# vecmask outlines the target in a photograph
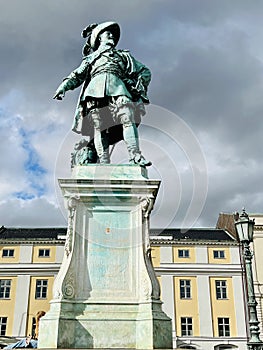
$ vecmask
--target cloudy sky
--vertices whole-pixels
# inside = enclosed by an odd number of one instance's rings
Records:
[[[70,176],[70,151],[77,137],[70,131],[79,90],[68,92],[63,102],[52,100],[53,93],[63,78],[79,65],[84,41],[80,35],[82,29],[90,23],[114,20],[120,24],[122,33],[118,47],[130,50],[133,55],[152,70],[152,79],[149,91],[151,105],[147,107],[147,115],[139,129],[143,153],[154,162],[148,176],[163,180],[152,217],[152,227],[179,227],[183,226],[208,227],[215,226],[219,212],[233,212],[245,206],[249,213],[262,213],[262,182],[263,164],[262,160],[263,106],[263,30],[262,21],[263,1],[223,0],[115,0],[111,1],[95,0],[0,0],[1,5],[0,20],[0,126],[1,146],[0,197],[0,225],[11,226],[62,226],[66,225],[57,178]],[[113,162],[127,161],[126,148],[119,144],[114,151]]]

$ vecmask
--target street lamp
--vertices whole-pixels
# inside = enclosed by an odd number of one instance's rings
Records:
[[[245,263],[245,267],[247,283],[248,302],[249,318],[249,322],[250,338],[248,342],[248,350],[263,350],[263,344],[259,337],[260,331],[259,326],[259,322],[257,316],[257,312],[256,308],[257,304],[255,297],[252,268],[252,261],[253,255],[250,249],[250,244],[253,240],[254,220],[249,219],[249,217],[244,208],[243,209],[241,215],[237,214],[235,216],[235,223],[236,229],[238,236],[243,248],[243,255]]]

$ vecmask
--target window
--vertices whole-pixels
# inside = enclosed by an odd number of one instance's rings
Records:
[[[5,336],[6,334],[7,321],[7,317],[0,317],[0,334],[1,336]]]
[[[2,257],[6,258],[7,257],[14,257],[14,249],[3,249],[2,253]]]
[[[181,317],[181,335],[184,336],[191,336],[193,333],[192,318],[190,317]]]
[[[218,333],[220,337],[229,336],[230,336],[230,325],[229,318],[218,318]]]
[[[213,251],[214,259],[224,259],[225,257],[225,251],[223,250],[215,250]]]
[[[0,280],[0,299],[9,299],[10,297],[11,281],[12,280]]]
[[[190,257],[189,250],[183,249],[179,249],[178,252],[178,257],[181,258],[188,258]]]
[[[39,253],[38,256],[41,257],[50,257],[50,249],[39,249]]]
[[[180,298],[183,299],[187,299],[191,298],[191,281],[189,280],[180,280]]]
[[[47,297],[47,292],[48,280],[36,280],[36,286],[35,299],[46,299]]]
[[[217,280],[215,281],[216,289],[216,298],[219,299],[227,299],[227,282],[224,280]]]

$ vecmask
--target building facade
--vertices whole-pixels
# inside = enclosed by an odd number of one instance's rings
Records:
[[[0,336],[17,336],[34,335],[36,323],[36,315],[38,311],[49,311],[49,302],[52,297],[52,290],[54,279],[58,272],[61,264],[64,250],[64,239],[59,239],[60,236],[65,237],[66,230],[54,228],[28,229],[7,229],[3,227],[0,230]]]
[[[263,335],[263,271],[262,267],[263,263],[263,257],[261,253],[263,250],[263,214],[255,214],[251,213],[253,214],[249,214],[250,219],[254,219],[255,223],[254,228],[254,232],[253,241],[251,244],[251,248],[253,252],[254,257],[252,260],[253,275],[254,283],[255,296],[257,303],[257,314],[259,322],[260,332]],[[220,213],[216,226],[218,228],[226,230],[232,235],[237,238],[236,234],[235,225],[234,215],[230,213]],[[244,267],[244,263],[242,260],[242,264]]]
[[[156,235],[153,229],[151,238],[152,256],[156,273],[159,278],[161,286],[164,311],[173,319],[173,331],[174,347],[188,349],[247,349],[246,308],[243,284],[244,280],[240,257],[240,248],[238,242],[227,231],[218,229],[192,229],[186,232],[174,229],[168,229]]]
[[[236,239],[225,230],[219,229],[192,229],[185,231],[178,229],[168,229],[164,230],[151,230],[152,259],[161,287],[161,297],[164,311],[171,317],[173,325],[174,348],[218,350],[229,349],[246,349],[247,337],[243,271],[240,258],[240,248]],[[60,228],[22,229],[1,227],[0,232],[0,331],[2,336],[17,336],[34,335],[35,329],[36,314],[40,311],[48,311],[51,298],[54,279],[58,272],[63,257],[66,228]]]
[[[263,257],[262,253],[263,249],[263,214],[250,214],[250,218],[255,220],[254,232],[253,243],[252,249],[254,254],[254,259],[252,260],[253,264],[253,273],[254,281],[255,295],[257,303],[258,303],[257,308],[257,312],[261,334],[263,334],[263,268],[262,270],[263,262]]]

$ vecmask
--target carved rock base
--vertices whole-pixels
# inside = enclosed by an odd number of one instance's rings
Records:
[[[58,275],[55,281],[50,310],[41,320],[39,334],[39,348],[130,348],[139,349],[172,348],[172,331],[171,320],[162,310],[161,306],[159,284],[154,272],[150,255],[149,232],[149,218],[158,190],[160,181],[148,180],[146,170],[136,165],[89,165],[75,167],[71,179],[59,180],[68,210],[68,228],[64,258]]]

